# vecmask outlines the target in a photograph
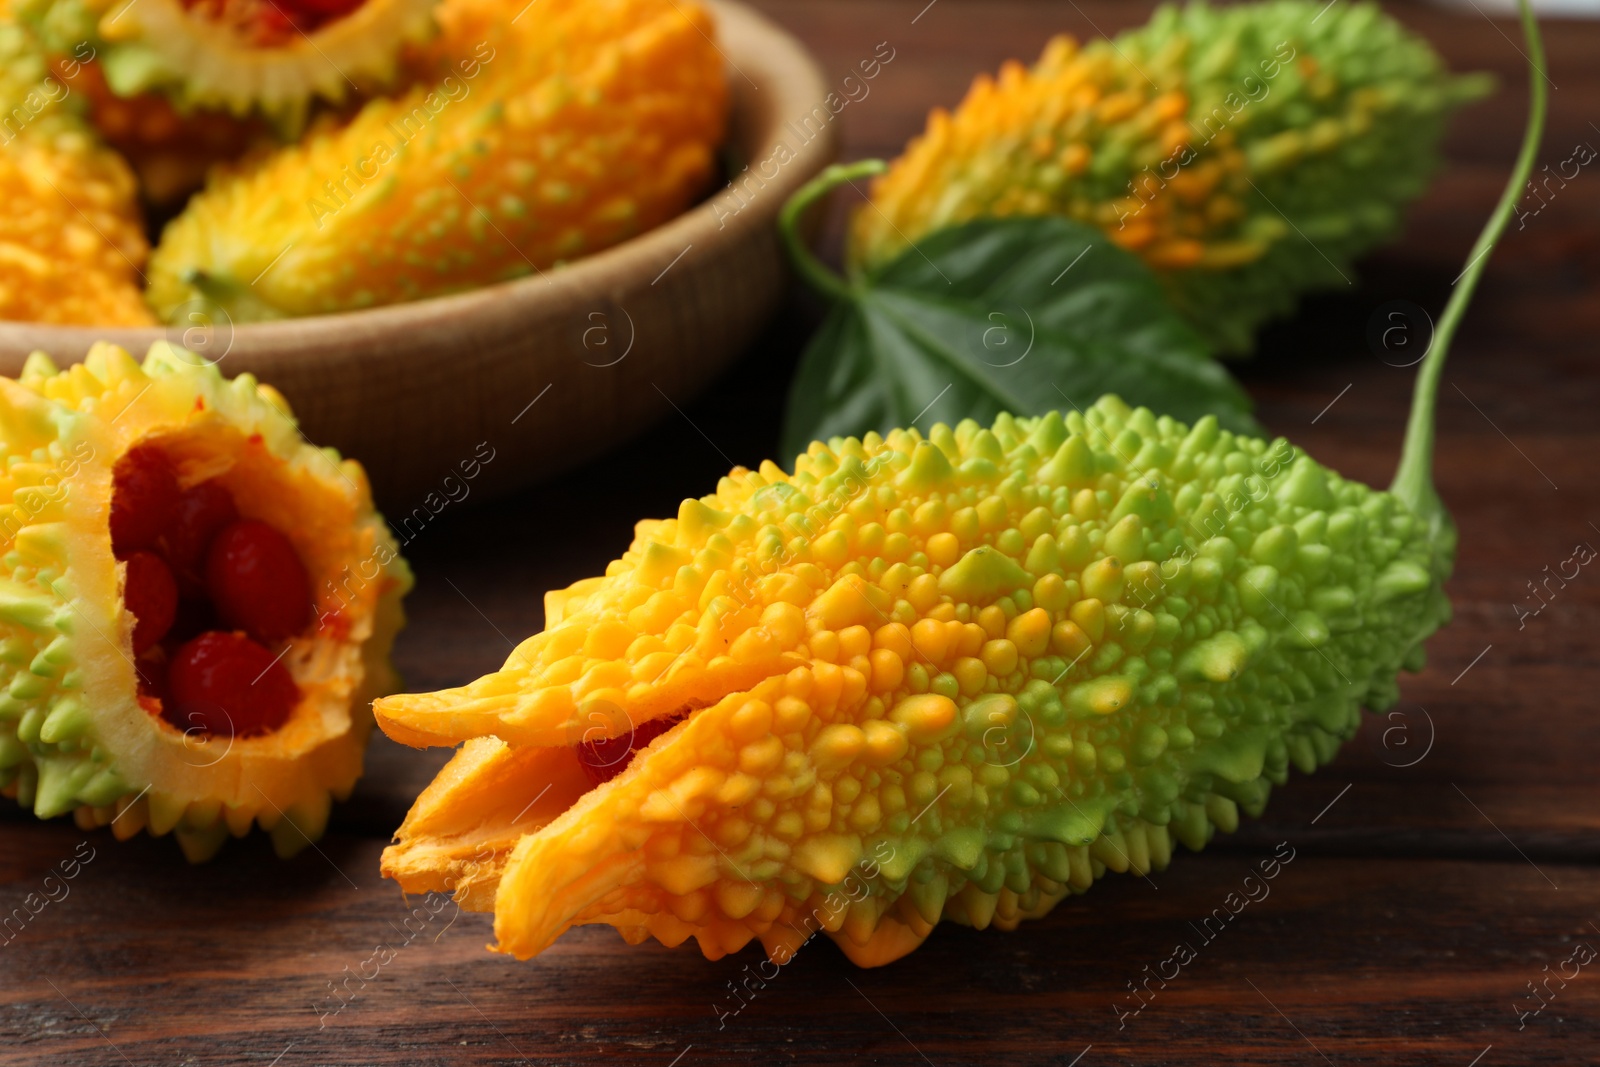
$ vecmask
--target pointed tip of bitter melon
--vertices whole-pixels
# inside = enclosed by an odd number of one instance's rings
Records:
[[[281,396],[246,374],[228,381],[214,365],[189,352],[158,342],[141,364],[115,345],[96,344],[83,362],[61,370],[43,352],[29,356],[18,379],[0,379],[0,442],[11,459],[0,479],[0,777],[8,793],[43,819],[74,812],[81,827],[109,827],[117,837],[172,834],[191,861],[210,857],[230,833],[240,837],[255,824],[270,832],[279,854],[290,854],[323,833],[332,798],[346,796],[360,773],[371,699],[393,680],[387,660],[411,577],[373,503],[361,468],[304,442]],[[121,502],[118,464],[134,450],[159,452],[171,466],[175,495],[200,484],[224,494],[244,522],[278,529],[310,581],[305,628],[281,638],[280,664],[296,695],[283,722],[237,736],[212,726],[175,727],[174,690],[149,681],[151,670],[166,671],[183,648],[135,645],[131,558],[161,552],[178,569],[172,541],[134,552],[113,548],[113,497]]]
[[[883,964],[914,949],[941,919],[1006,929],[1085,889],[1105,871],[1145,873],[1165,866],[1176,842],[1195,848],[1263,807],[1271,786],[1328,761],[1448,609],[1436,584],[1408,580],[1436,564],[1424,526],[1392,497],[1338,476],[1287,444],[1233,435],[1208,418],[1192,428],[1108,397],[1086,411],[813,443],[787,474],[774,463],[729,472],[712,495],[685,502],[675,518],[639,524],[633,545],[600,576],[548,597],[549,628],[520,644],[500,670],[458,689],[378,700],[379,725],[408,744],[466,744],[414,806],[383,864],[407,891],[454,890],[466,906],[493,911],[500,950],[527,958],[577,923],[611,923],[633,942],[650,935],[672,946],[693,936],[713,959],[758,939],[780,963],[822,929],[861,965]]]

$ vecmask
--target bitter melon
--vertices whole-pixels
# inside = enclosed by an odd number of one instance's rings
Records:
[[[1247,352],[1261,323],[1291,310],[1298,293],[1351,282],[1352,260],[1398,229],[1403,207],[1423,190],[1437,163],[1436,146],[1453,109],[1487,90],[1483,77],[1452,78],[1429,46],[1370,3],[1337,4],[1292,0],[1215,7],[1200,1],[1161,8],[1146,26],[1080,46],[1068,36],[1055,39],[1032,70],[1009,62],[995,79],[980,77],[954,113],[939,108],[854,217],[850,255],[862,266],[885,262],[927,232],[982,216],[1061,214],[1098,227],[1158,271],[1177,307],[1223,352]]]
[[[140,365],[115,345],[97,345],[83,363],[59,371],[43,353],[31,356],[18,379],[0,378],[0,442],[6,461],[0,495],[0,786],[42,819],[74,812],[80,827],[110,826],[117,837],[173,832],[190,860],[206,859],[228,838],[259,824],[285,856],[321,835],[333,799],[347,796],[361,771],[372,697],[393,687],[388,657],[410,575],[372,501],[361,466],[305,444],[281,396],[247,375],[226,381],[211,363],[161,342]]]
[[[440,12],[443,33],[418,62],[435,80],[398,98],[371,101],[348,126],[320,130],[260,163],[214,179],[167,228],[151,261],[149,297],[163,316],[200,298],[223,306],[235,321],[335,312],[421,298],[523,276],[613,245],[681,213],[710,180],[725,121],[725,75],[707,12],[685,0],[544,0],[519,20],[515,6],[492,0],[450,0]]]
[[[112,326],[146,325],[153,321],[140,293],[141,271],[148,253],[133,176],[122,159],[103,145],[78,112],[69,87],[51,74],[42,46],[25,27],[4,21],[0,6],[0,206],[0,320]]]

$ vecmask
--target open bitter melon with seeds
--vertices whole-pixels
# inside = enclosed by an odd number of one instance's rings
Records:
[[[304,443],[281,395],[244,374],[230,381],[192,353],[159,342],[141,365],[115,345],[97,345],[82,363],[59,371],[44,354],[31,355],[19,378],[0,380],[0,786],[43,819],[72,812],[84,828],[109,825],[118,837],[173,832],[190,860],[206,859],[228,838],[260,825],[286,855],[321,835],[332,800],[347,797],[361,772],[372,698],[395,684],[387,659],[411,578],[357,463]]]
[[[518,646],[501,669],[460,688],[377,701],[378,723],[409,745],[464,745],[412,808],[382,866],[408,892],[452,889],[467,907],[493,911],[499,950],[528,958],[578,923],[610,923],[628,940],[697,941],[713,959],[757,940],[782,964],[820,927],[858,964],[883,964],[914,950],[941,919],[1006,929],[1089,887],[1105,870],[1148,872],[1264,807],[1271,786],[1330,761],[1357,729],[1362,707],[1382,711],[1398,700],[1397,672],[1422,666],[1425,640],[1446,621],[1457,532],[1431,482],[1434,412],[1444,358],[1477,282],[1533,165],[1544,117],[1543,55],[1532,15],[1523,3],[1533,70],[1531,120],[1513,178],[1470,257],[1421,367],[1399,470],[1387,492],[1346,479],[1287,442],[1234,435],[1208,415],[1189,427],[1106,396],[1085,410],[814,442],[789,474],[774,463],[732,471],[710,496],[683,501],[675,518],[638,523],[632,546],[603,574],[546,596],[546,629]]]
[[[1296,0],[1216,6],[1199,1],[1160,9],[1146,26],[1082,45],[1065,36],[1053,41],[1032,69],[1008,62],[996,78],[980,77],[955,111],[934,110],[926,129],[873,187],[871,204],[855,213],[850,256],[864,267],[884,263],[926,233],[983,216],[1062,215],[1098,227],[1157,271],[1175,304],[1221,351],[1246,352],[1262,322],[1290,311],[1300,292],[1348,283],[1352,261],[1398,229],[1403,207],[1424,189],[1437,164],[1436,146],[1454,109],[1486,92],[1486,79],[1451,77],[1430,47],[1371,3],[1334,4]]]
[[[151,262],[149,298],[163,316],[200,298],[223,306],[235,321],[335,312],[443,294],[523,276],[614,245],[682,213],[710,183],[727,115],[724,64],[709,14],[689,0],[543,0],[518,19],[516,6],[492,0],[447,0],[438,15],[444,31],[416,64],[433,77],[396,98],[372,100],[348,125],[315,129],[300,143],[237,170],[218,174],[167,227]]]
[[[36,28],[53,51],[91,55],[113,92],[124,98],[157,91],[185,110],[210,109],[238,116],[260,115],[288,133],[298,133],[317,102],[336,103],[392,84],[401,72],[403,49],[434,33],[433,0],[12,0],[18,17]]]

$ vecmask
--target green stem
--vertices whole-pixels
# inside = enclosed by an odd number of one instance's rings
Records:
[[[1436,328],[1416,384],[1402,455],[1390,490],[1439,531],[1452,529],[1451,521],[1432,481],[1436,407],[1444,361],[1491,252],[1508,224],[1533,169],[1544,128],[1547,105],[1545,55],[1536,17],[1528,0],[1519,0],[1523,30],[1529,50],[1531,95],[1528,122],[1521,149],[1510,180],[1475,245]]]
[[[815,203],[840,185],[884,173],[889,168],[883,160],[869,159],[848,164],[831,165],[793,195],[779,213],[779,230],[785,247],[797,273],[818,292],[841,301],[853,299],[853,290],[845,279],[831,270],[812,253],[799,231],[800,223],[806,211]]]

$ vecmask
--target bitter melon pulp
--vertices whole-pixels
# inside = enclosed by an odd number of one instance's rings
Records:
[[[996,78],[980,77],[956,110],[935,109],[925,130],[872,189],[871,204],[855,213],[850,254],[864,268],[883,263],[931,231],[984,216],[1063,215],[1099,228],[1158,272],[1173,302],[1222,352],[1248,352],[1260,324],[1289,311],[1302,291],[1350,284],[1353,260],[1398,230],[1403,207],[1423,190],[1437,165],[1436,145],[1453,110],[1487,90],[1484,78],[1452,78],[1431,48],[1371,3],[1336,4],[1291,0],[1214,7],[1199,1],[1160,9],[1146,26],[1081,46],[1068,36],[1054,40],[1031,70],[1009,62]]]
[[[1533,164],[1544,119],[1543,51],[1524,3],[1533,66],[1531,123],[1512,180],[1471,255],[1422,365],[1399,469],[1387,492],[1346,479],[1288,443],[1233,435],[1208,416],[1189,427],[1106,396],[1085,410],[817,442],[787,472],[773,463],[733,470],[709,496],[683,501],[675,518],[638,523],[632,546],[601,575],[545,596],[546,629],[519,645],[500,670],[454,690],[383,698],[374,707],[383,730],[409,745],[464,745],[412,808],[382,864],[407,892],[452,890],[467,907],[493,911],[499,950],[532,957],[577,923],[610,923],[629,941],[697,942],[712,959],[756,941],[781,965],[820,928],[860,965],[885,964],[917,948],[941,919],[1006,929],[1089,887],[1105,870],[1148,872],[1262,809],[1271,786],[1329,761],[1357,728],[1362,706],[1381,711],[1398,699],[1397,672],[1422,666],[1425,640],[1445,621],[1457,533],[1432,484],[1433,415],[1445,353]]]
[[[726,118],[724,63],[708,13],[688,0],[542,0],[534,6],[495,0],[449,0],[438,10],[442,33],[415,62],[422,82],[398,98],[371,100],[350,123],[314,129],[302,142],[235,171],[220,173],[166,229],[151,262],[149,301],[165,317],[202,299],[224,307],[234,321],[337,312],[428,297],[532,274],[613,245],[659,224],[685,210],[710,182]]]
[[[5,461],[0,497],[0,786],[43,819],[73,812],[81,827],[109,826],[118,837],[173,832],[188,858],[198,861],[258,823],[286,856],[322,834],[332,800],[348,795],[361,771],[372,697],[394,686],[388,656],[410,575],[372,501],[361,466],[304,443],[282,397],[246,374],[226,381],[213,364],[162,342],[140,364],[115,345],[97,345],[79,365],[60,370],[42,353],[31,356],[18,379],[0,378],[0,441]]]

